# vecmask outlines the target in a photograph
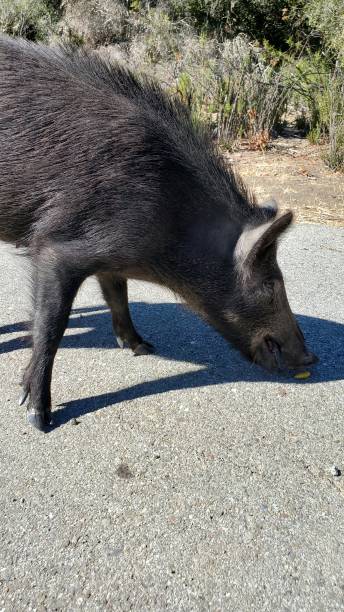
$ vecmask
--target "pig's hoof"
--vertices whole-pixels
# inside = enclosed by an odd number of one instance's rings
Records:
[[[27,399],[29,394],[29,390],[24,390],[21,395],[18,404],[19,402],[19,406],[21,406],[25,403]]]
[[[27,417],[28,423],[40,431],[45,432],[49,431],[52,425],[52,421],[51,414],[45,415],[41,413],[37,412],[33,410],[29,410],[27,413]]]
[[[150,343],[146,341],[141,343],[134,348],[136,349],[133,349],[134,356],[140,356],[154,353],[154,346]]]
[[[125,347],[125,343],[123,339],[122,341],[122,338],[118,336],[116,336],[116,340],[119,347],[122,349]]]

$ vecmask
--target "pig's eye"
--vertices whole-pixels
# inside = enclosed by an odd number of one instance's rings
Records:
[[[276,354],[281,352],[281,349],[279,344],[277,341],[270,337],[266,337],[265,340],[266,345],[270,353],[277,355]]]

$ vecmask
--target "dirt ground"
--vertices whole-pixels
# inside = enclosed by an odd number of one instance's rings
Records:
[[[267,151],[252,151],[243,142],[238,151],[225,153],[225,157],[231,162],[257,196],[259,203],[272,197],[277,201],[281,209],[290,209],[294,211],[296,222],[318,223],[340,227],[344,227],[344,177],[342,173],[332,171],[323,161],[322,156],[324,149],[320,146],[310,144],[306,138],[283,136],[275,139]]]

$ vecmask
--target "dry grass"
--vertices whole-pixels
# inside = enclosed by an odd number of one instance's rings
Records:
[[[297,222],[316,223],[329,225],[337,227],[344,227],[344,183],[342,174],[331,170],[322,160],[325,147],[310,144],[306,139],[284,138],[280,137],[271,143],[269,148],[264,152],[250,150],[248,142],[242,144],[240,149],[232,153],[224,152],[225,156],[238,170],[246,182],[256,194],[259,201],[263,201],[272,197],[276,199],[282,209],[293,209]]]

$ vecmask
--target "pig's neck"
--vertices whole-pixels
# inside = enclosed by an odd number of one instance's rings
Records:
[[[193,227],[187,231],[181,240],[173,243],[169,247],[167,257],[163,256],[156,269],[159,282],[165,285],[180,296],[194,309],[200,312],[204,312],[206,306],[219,300],[222,294],[228,292],[228,288],[232,278],[234,265],[233,258],[235,246],[243,230],[245,224],[224,219],[214,219],[209,223],[195,223]]]

